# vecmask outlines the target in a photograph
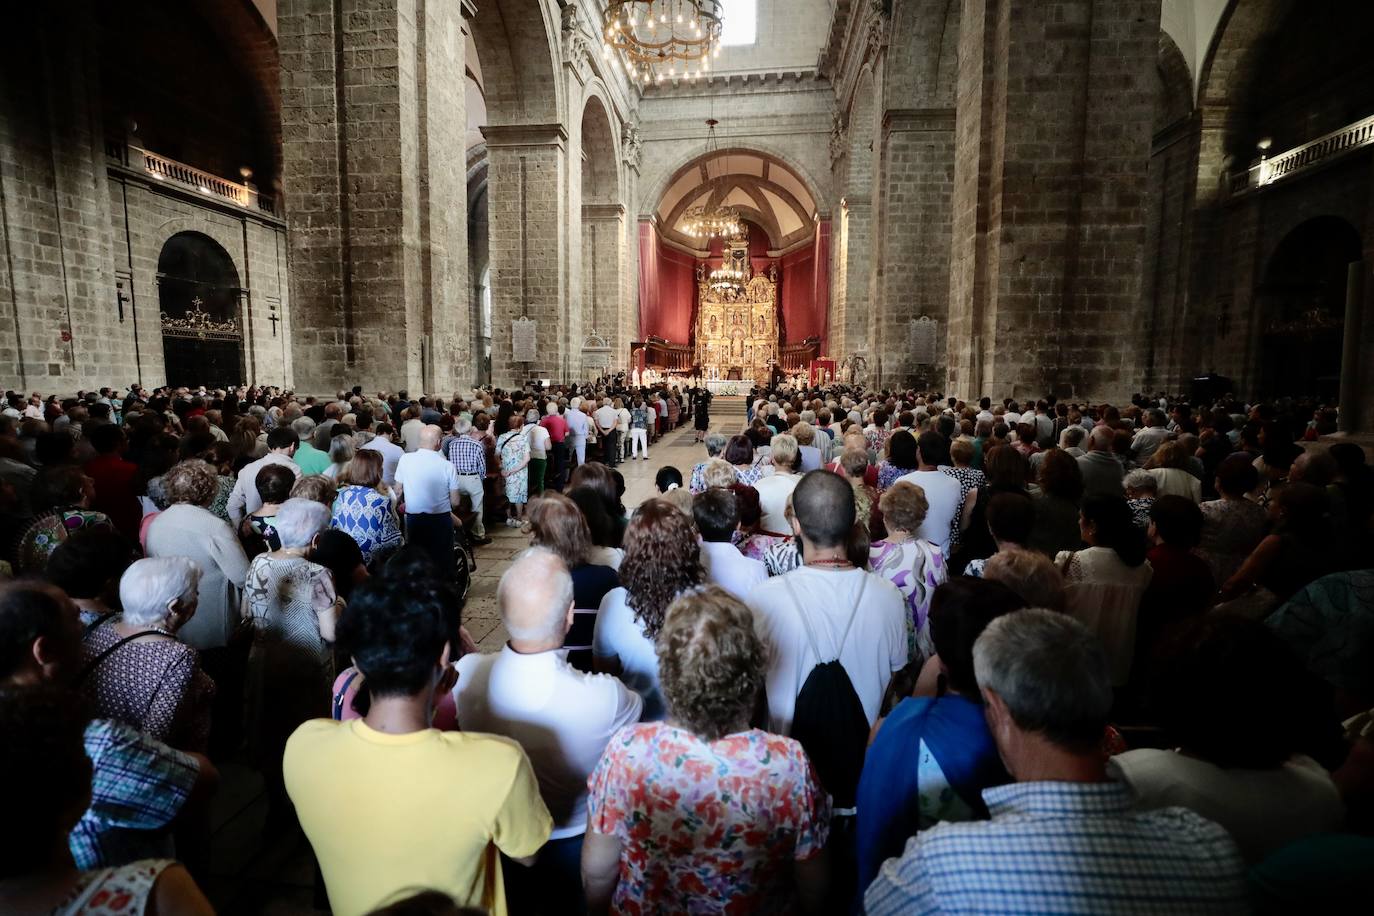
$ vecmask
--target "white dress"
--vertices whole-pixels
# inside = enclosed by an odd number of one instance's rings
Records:
[[[1107,652],[1111,667],[1113,687],[1124,686],[1129,676],[1134,650],[1137,619],[1140,602],[1152,576],[1152,569],[1146,560],[1136,567],[1127,566],[1112,548],[1093,547],[1078,551],[1061,551],[1054,561],[1065,577],[1066,611],[1097,633]]]

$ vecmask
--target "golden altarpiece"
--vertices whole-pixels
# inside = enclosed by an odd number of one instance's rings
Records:
[[[695,332],[696,362],[706,380],[767,380],[778,359],[778,339],[776,268],[770,268],[769,275],[753,275],[746,243],[732,242],[726,251],[721,270],[709,271],[704,265],[698,266],[698,314]]]

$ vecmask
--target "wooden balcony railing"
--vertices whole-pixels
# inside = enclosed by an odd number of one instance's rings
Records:
[[[143,172],[156,181],[164,182],[247,209],[256,210],[279,217],[274,199],[269,195],[263,194],[248,183],[238,183],[147,150],[115,141],[106,141],[106,157],[131,170]]]
[[[638,343],[632,346],[632,351],[641,346],[645,351],[645,366],[662,371],[686,371],[692,368],[694,355],[692,347],[686,344],[673,344],[660,337],[650,336],[642,344]]]
[[[781,361],[783,371],[790,374],[809,371],[811,360],[818,358],[820,353],[820,338],[813,336],[799,342],[784,344],[781,350]]]

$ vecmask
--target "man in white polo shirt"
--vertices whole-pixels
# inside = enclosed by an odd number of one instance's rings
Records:
[[[576,458],[576,466],[583,466],[586,462],[586,447],[591,425],[591,421],[582,410],[582,397],[573,397],[570,402],[564,418],[567,422],[568,448]]]
[[[618,462],[620,438],[618,428],[619,415],[609,399],[604,397],[599,408],[595,411],[594,418],[603,451],[603,462],[609,467],[615,467]]]
[[[897,482],[909,482],[921,487],[930,506],[918,535],[937,544],[945,556],[949,555],[952,530],[952,525],[958,523],[957,515],[961,496],[961,487],[957,481],[939,470],[939,464],[949,464],[948,447],[943,436],[929,429],[917,438],[918,469],[899,478]]]
[[[502,577],[496,590],[500,612],[510,639],[498,653],[464,656],[457,664],[458,678],[454,693],[463,730],[500,735],[517,741],[527,754],[539,784],[540,793],[554,821],[554,829],[527,879],[511,883],[510,912],[564,912],[572,900],[581,900],[580,855],[587,824],[587,781],[611,738],[621,727],[638,721],[643,706],[640,697],[611,675],[582,673],[570,666],[562,647],[574,617],[574,585],[563,560],[547,548],[532,548],[519,555]]]
[[[450,575],[454,568],[454,551],[453,528],[458,521],[452,511],[459,503],[461,492],[454,465],[437,452],[443,435],[439,426],[429,425],[423,428],[417,438],[418,450],[401,456],[396,471],[396,485],[404,504],[407,541],[429,553],[442,575]]]
[[[742,601],[746,601],[753,589],[768,578],[766,568],[761,561],[744,556],[736,546],[731,543],[731,537],[738,527],[739,515],[735,494],[723,488],[710,488],[696,495],[693,501],[693,516],[701,536],[700,557],[708,582],[718,585]]]

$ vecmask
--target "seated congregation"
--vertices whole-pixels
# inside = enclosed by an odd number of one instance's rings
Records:
[[[1341,910],[1365,895],[1374,858],[1374,477],[1358,444],[1310,445],[1291,405],[1139,399],[1132,405],[969,403],[911,391],[755,389],[736,419],[723,419],[704,388],[603,383],[532,391],[479,391],[449,400],[349,393],[322,400],[266,389],[97,392],[64,402],[11,394],[0,422],[0,510],[6,566],[0,586],[0,712],[6,809],[0,913],[213,913],[204,889],[215,855],[207,812],[229,764],[261,773],[269,812],[264,836],[303,833],[318,863],[324,905],[336,913],[1231,913]],[[505,643],[482,653],[463,624],[476,568],[500,561],[487,528],[506,524],[525,536],[494,589]],[[704,450],[690,468],[660,467],[655,496],[627,510],[621,465],[691,422]]]

